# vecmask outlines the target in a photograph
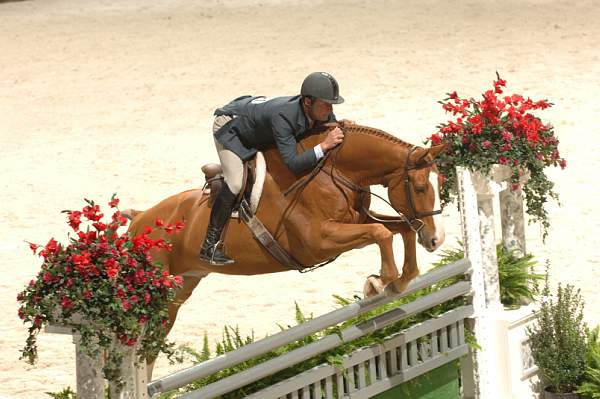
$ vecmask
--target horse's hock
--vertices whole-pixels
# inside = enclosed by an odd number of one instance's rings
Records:
[[[534,391],[537,381],[536,370],[528,353],[525,329],[533,314],[530,306],[514,311],[505,311],[500,305],[492,203],[498,192],[502,222],[502,242],[508,249],[525,252],[522,199],[519,191],[512,191],[504,179],[491,180],[462,168],[458,170],[459,184],[459,203],[466,259],[431,271],[413,281],[404,293],[391,295],[384,293],[349,305],[292,328],[176,373],[158,379],[145,386],[140,370],[127,369],[132,373],[125,377],[126,385],[119,398],[143,398],[182,387],[196,379],[210,375],[357,316],[377,307],[451,277],[466,274],[471,277],[466,281],[461,281],[334,334],[191,392],[183,394],[180,398],[214,398],[303,361],[311,357],[451,299],[463,296],[470,298],[470,305],[462,306],[387,338],[380,344],[360,349],[345,357],[339,367],[323,364],[248,396],[252,398],[355,398],[384,397],[391,388],[459,359],[462,385],[462,397],[467,398],[538,398]],[[99,370],[93,370],[95,364],[78,354],[78,393],[87,398],[104,398]],[[467,345],[467,329],[473,332],[478,348]],[[433,379],[424,379],[425,383],[433,384]]]

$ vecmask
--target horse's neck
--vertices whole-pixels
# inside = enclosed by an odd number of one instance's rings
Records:
[[[405,165],[408,152],[412,146],[380,130],[364,126],[355,125],[344,128],[345,135],[344,142],[339,150],[331,154],[330,161],[334,166],[356,182],[363,185],[386,184],[390,175]]]

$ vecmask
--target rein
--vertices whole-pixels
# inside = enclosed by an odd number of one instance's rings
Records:
[[[423,212],[417,212],[412,193],[410,189],[410,181],[408,173],[411,170],[417,170],[432,166],[434,162],[428,162],[421,165],[415,165],[409,166],[410,155],[419,147],[413,145],[407,154],[405,165],[403,182],[404,182],[411,213],[410,217],[396,210],[388,200],[355,183],[336,168],[335,167],[335,161],[339,152],[345,141],[341,141],[343,142],[333,150],[325,154],[307,176],[297,181],[284,192],[284,197],[297,190],[301,193],[308,184],[322,171],[332,177],[333,180],[360,194],[360,200],[362,211],[372,219],[382,224],[405,223],[409,226],[412,231],[419,234],[425,223],[420,218],[441,214],[442,210]],[[394,209],[398,215],[396,218],[384,219],[379,218],[363,205],[362,195],[367,194],[378,198]],[[324,168],[325,163],[330,156],[335,153],[333,159],[330,172]]]

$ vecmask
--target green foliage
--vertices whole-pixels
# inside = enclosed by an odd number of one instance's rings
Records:
[[[575,290],[572,285],[563,286],[559,284],[555,298],[550,297],[548,277],[546,277],[540,308],[536,314],[534,327],[526,328],[533,358],[540,371],[542,380],[554,393],[565,393],[572,392],[581,383],[586,371],[587,337],[587,328],[583,320],[583,310],[584,304],[579,290]]]
[[[76,399],[76,392],[72,391],[70,387],[68,387],[59,392],[54,393],[52,392],[46,392],[46,394],[55,399]]]
[[[583,381],[579,386],[576,392],[580,394],[583,398],[590,399],[600,399],[600,327],[598,326],[588,333],[588,343],[586,357],[586,366],[587,366]]]
[[[515,256],[514,252],[506,250],[500,243],[497,247],[498,268],[500,291],[500,299],[502,304],[508,307],[517,307],[525,303],[533,301],[538,293],[537,283],[544,279],[544,274],[535,273],[534,268],[537,264],[532,254],[527,254],[522,257]]]
[[[533,271],[537,263],[534,259],[533,255],[529,254],[522,257],[515,256],[514,252],[506,250],[501,244],[497,244],[497,252],[500,293],[500,299],[502,304],[507,307],[516,307],[533,300],[538,293],[537,282],[544,280],[544,275]],[[432,266],[439,267],[451,263],[464,258],[464,250],[461,242],[458,242],[460,248],[443,250],[439,260]]]

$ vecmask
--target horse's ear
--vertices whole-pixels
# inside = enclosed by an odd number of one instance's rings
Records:
[[[432,162],[439,154],[443,152],[450,146],[446,143],[439,145],[428,148],[418,148],[413,151],[410,157],[411,164],[418,166],[423,164]]]
[[[430,147],[427,151],[430,156],[431,154],[431,159],[435,159],[440,153],[444,152],[449,148],[449,144],[448,143],[444,143],[442,144]]]

